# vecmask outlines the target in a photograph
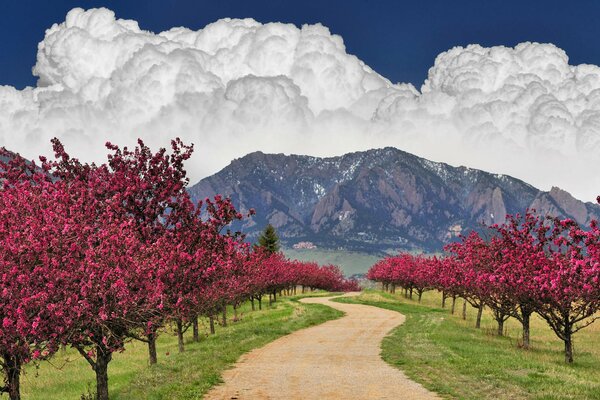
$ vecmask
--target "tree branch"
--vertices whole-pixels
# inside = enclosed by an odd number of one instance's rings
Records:
[[[150,342],[148,339],[141,336],[137,335],[133,333],[128,333],[127,336],[128,337],[132,339],[140,341],[144,343],[148,343]]]
[[[78,351],[86,360],[92,367],[95,371],[96,367],[96,363],[82,348],[78,346],[74,346]]]
[[[574,325],[573,332],[574,333],[575,333],[584,328],[590,325],[600,318],[600,316],[599,316],[591,318],[588,322],[587,320],[583,325]]]

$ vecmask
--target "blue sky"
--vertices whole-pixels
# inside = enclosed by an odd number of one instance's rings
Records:
[[[347,0],[338,2],[306,0],[296,2],[286,1],[208,1],[190,0],[162,1],[156,0],[134,1],[81,1],[54,0],[50,1],[5,1],[0,4],[0,74],[0,83],[20,87],[36,84],[30,68],[35,64],[37,44],[44,37],[44,30],[54,23],[63,21],[66,14],[73,7],[93,8],[103,6],[113,9],[118,17],[137,20],[142,28],[158,32],[178,25],[197,29],[222,17],[252,17],[261,22],[281,21],[297,24],[321,22],[343,37],[349,53],[355,54],[378,72],[394,82],[412,82],[418,89],[426,77],[436,55],[454,46],[478,43],[485,46],[500,45],[512,46],[523,41],[551,42],[566,51],[572,64],[588,63],[600,65],[600,25],[596,22],[600,11],[600,2],[588,0],[574,2],[560,1],[456,1],[441,0],[418,2]]]

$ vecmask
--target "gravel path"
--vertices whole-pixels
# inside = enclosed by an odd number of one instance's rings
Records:
[[[404,316],[396,312],[366,305],[334,303],[328,300],[332,297],[304,298],[301,302],[325,304],[346,313],[342,318],[295,332],[274,341],[263,347],[243,355],[234,367],[223,374],[224,384],[216,387],[203,398],[210,400],[233,399],[284,399],[288,400],[313,399],[439,399],[436,395],[406,377],[403,372],[390,366],[380,358],[380,343],[390,330],[404,322]]]

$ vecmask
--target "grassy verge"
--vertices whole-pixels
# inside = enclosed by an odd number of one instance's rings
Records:
[[[340,317],[342,313],[329,307],[315,304],[301,304],[294,298],[282,298],[270,308],[265,307],[262,311],[251,311],[248,303],[239,310],[241,319],[225,328],[217,326],[216,335],[204,335],[199,343],[191,342],[191,329],[186,334],[186,351],[178,354],[176,337],[167,331],[160,336],[157,345],[159,363],[151,368],[147,364],[147,349],[143,343],[135,342],[127,344],[125,352],[115,355],[109,367],[109,380],[111,399],[117,400],[134,399],[199,399],[211,387],[220,382],[221,372],[232,365],[242,354],[296,330]],[[28,367],[22,383],[23,400],[78,399],[96,380],[90,368],[76,352],[67,350],[59,352],[49,363],[42,363],[38,368]],[[208,321],[202,321],[201,327],[208,331]]]
[[[475,310],[469,307],[468,320],[464,321],[458,316],[462,303],[457,305],[457,315],[453,316],[446,310],[439,308],[440,294],[431,292],[425,294],[422,305],[403,298],[401,294],[392,295],[380,292],[368,291],[355,298],[340,298],[335,301],[372,305],[397,311],[406,316],[406,322],[392,331],[382,344],[382,357],[386,362],[403,370],[409,377],[446,398],[473,399],[600,399],[600,324],[593,325],[575,335],[576,351],[574,365],[565,365],[561,343],[540,318],[532,321],[532,349],[527,351],[518,348],[520,325],[514,321],[507,323],[507,337],[495,337],[495,325],[490,315],[485,312],[481,329],[474,329]]]

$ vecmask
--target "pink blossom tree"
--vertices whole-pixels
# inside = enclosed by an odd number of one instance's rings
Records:
[[[53,252],[61,253],[65,245],[62,235],[61,225],[56,222],[61,220],[66,210],[60,207],[61,185],[55,183],[34,164],[23,160],[20,156],[9,153],[2,149],[0,155],[9,161],[0,162],[0,179],[3,183],[0,192],[0,369],[4,378],[4,385],[0,386],[0,393],[6,392],[11,400],[20,400],[20,376],[23,365],[31,361],[48,358],[54,353],[66,329],[60,304],[62,297],[57,287],[52,270],[54,260]]]
[[[588,326],[600,317],[596,314],[600,309],[600,263],[597,257],[597,251],[600,241],[600,233],[596,223],[592,223],[592,230],[587,232],[582,229],[573,221],[568,219],[564,220],[552,219],[552,228],[549,234],[552,240],[546,241],[544,249],[548,262],[536,271],[534,279],[537,285],[540,302],[536,310],[539,315],[544,318],[555,333],[564,343],[566,363],[573,363],[573,335],[580,330]]]

